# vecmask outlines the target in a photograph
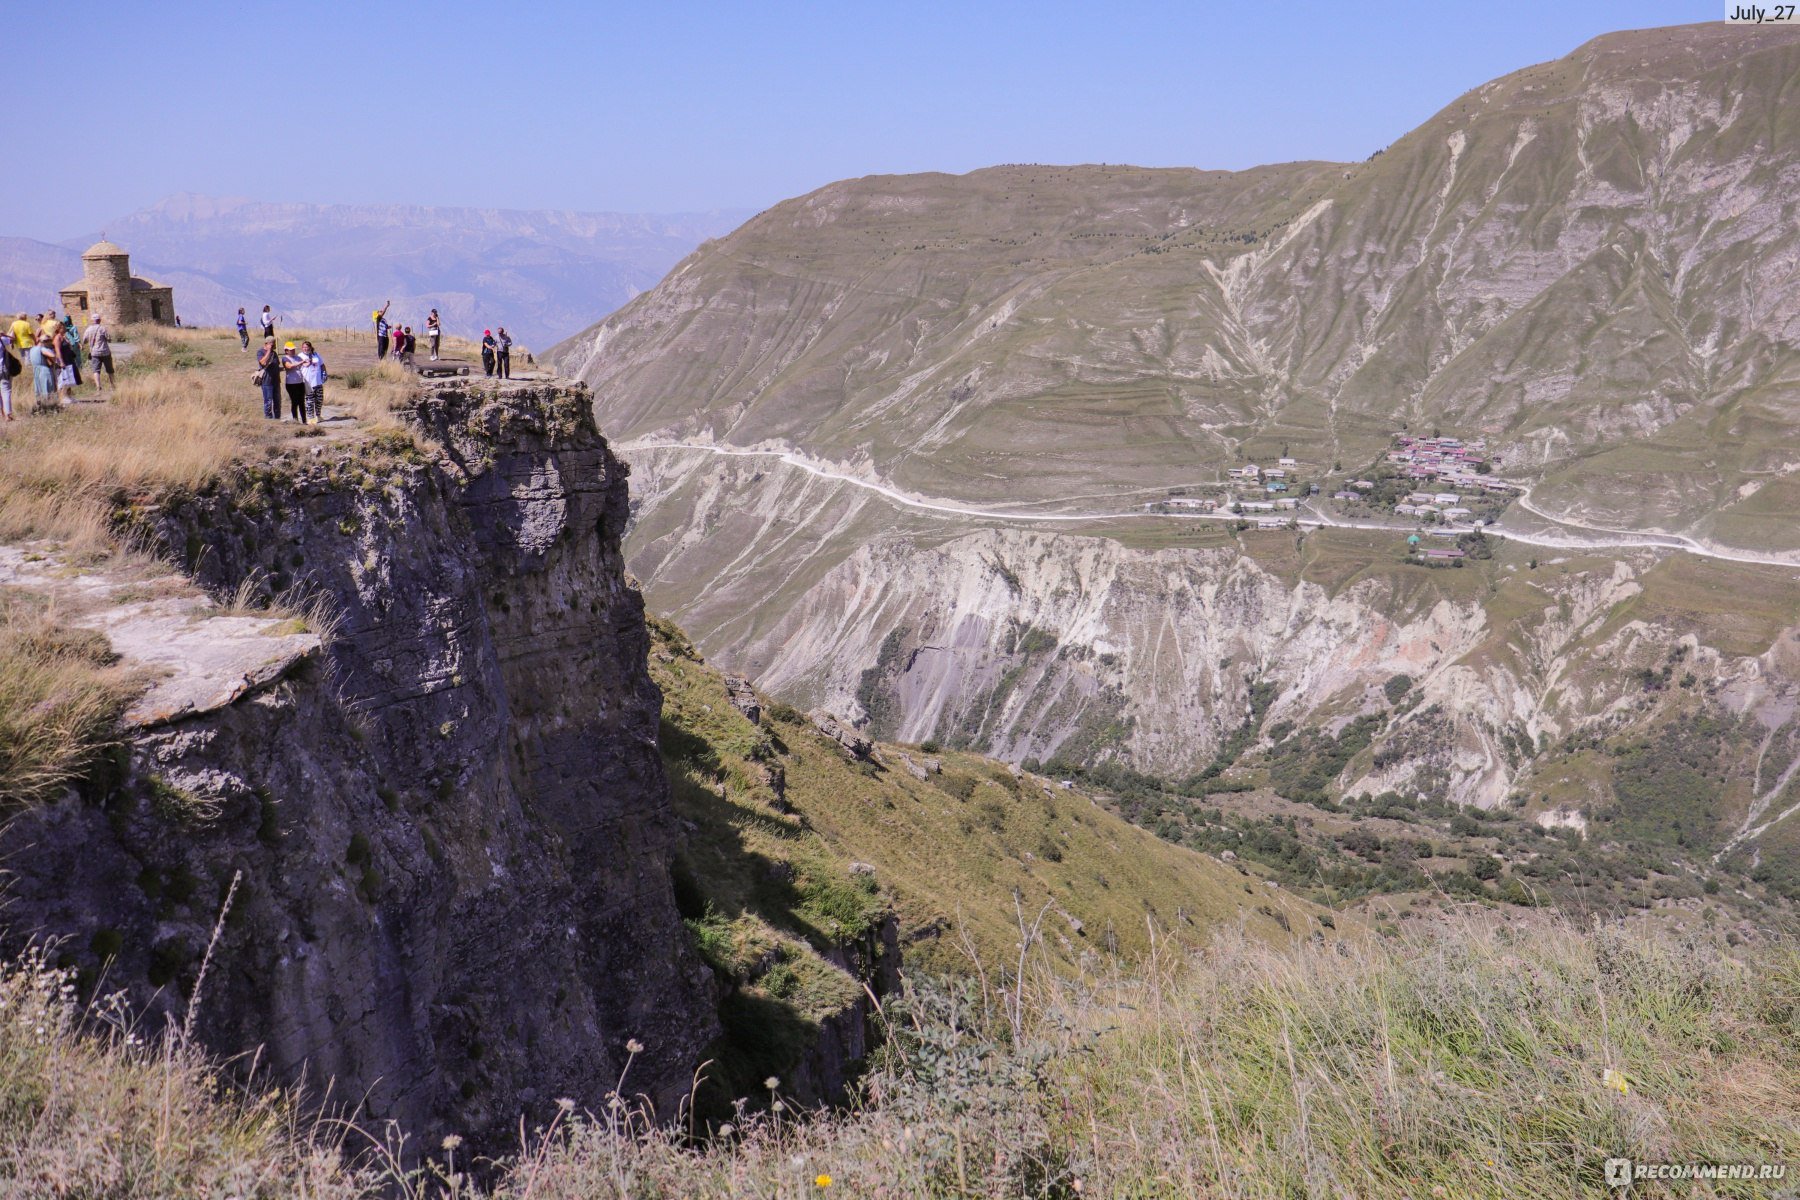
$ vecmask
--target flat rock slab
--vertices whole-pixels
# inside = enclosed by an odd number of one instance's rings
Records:
[[[129,727],[153,726],[221,708],[273,682],[320,649],[322,639],[285,615],[230,614],[178,573],[126,578],[103,569],[83,569],[61,562],[53,555],[15,546],[0,546],[0,586],[22,586],[53,599],[69,623],[103,633],[125,666],[142,669],[151,682],[123,717]]]

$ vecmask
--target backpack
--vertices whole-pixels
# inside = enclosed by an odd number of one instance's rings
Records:
[[[4,370],[7,377],[12,378],[18,377],[22,372],[22,361],[10,351],[6,350],[4,354]]]

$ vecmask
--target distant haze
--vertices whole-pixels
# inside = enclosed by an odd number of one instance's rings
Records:
[[[23,238],[0,238],[0,308],[37,310],[56,303],[55,290],[81,277],[80,252],[102,233],[131,252],[133,272],[174,285],[177,310],[188,324],[228,324],[239,306],[254,314],[267,302],[290,324],[352,326],[368,323],[370,312],[392,299],[391,319],[420,328],[429,309],[436,306],[449,332],[479,335],[483,328],[505,325],[522,344],[540,348],[583,327],[649,288],[701,241],[730,232],[748,213],[635,214],[379,205],[314,205],[183,194],[110,222],[102,229],[57,245]]]

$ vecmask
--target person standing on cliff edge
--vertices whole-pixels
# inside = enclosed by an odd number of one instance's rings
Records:
[[[437,309],[432,307],[426,321],[426,325],[429,343],[429,353],[431,361],[436,361],[439,356],[439,349],[441,333],[440,319]]]
[[[258,369],[253,378],[261,390],[265,418],[277,420],[281,418],[281,380],[282,370],[281,355],[274,338],[270,337],[265,339],[257,358]]]
[[[322,421],[324,389],[328,376],[325,363],[310,340],[302,340],[299,357],[299,370],[305,389],[305,406],[307,419],[315,425]]]
[[[512,345],[512,340],[503,327],[499,327],[496,336],[496,376],[510,379],[510,349]]]
[[[381,309],[371,313],[374,324],[378,362],[388,356],[390,337],[390,326],[386,316],[391,306],[391,300],[387,300]]]
[[[293,419],[302,424],[306,424],[306,385],[300,373],[302,360],[294,342],[284,342],[281,360],[285,390]]]
[[[495,369],[496,353],[497,344],[491,329],[485,331],[481,343],[481,356],[484,369],[484,375],[492,377]]]

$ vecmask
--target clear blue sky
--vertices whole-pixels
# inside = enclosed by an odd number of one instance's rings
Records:
[[[12,146],[0,232],[60,241],[177,191],[325,202],[384,202],[652,211],[761,207],[839,178],[873,173],[966,170],[999,162],[1106,162],[1234,168],[1299,158],[1362,159],[1485,79],[1562,54],[1602,31],[1720,19],[1720,1],[1611,4],[1561,0],[1472,4],[1029,2],[788,3],[784,0],[470,3],[442,0],[382,5],[252,0],[105,0],[71,7],[55,47],[34,31],[0,69],[7,112],[60,112],[63,120]]]

